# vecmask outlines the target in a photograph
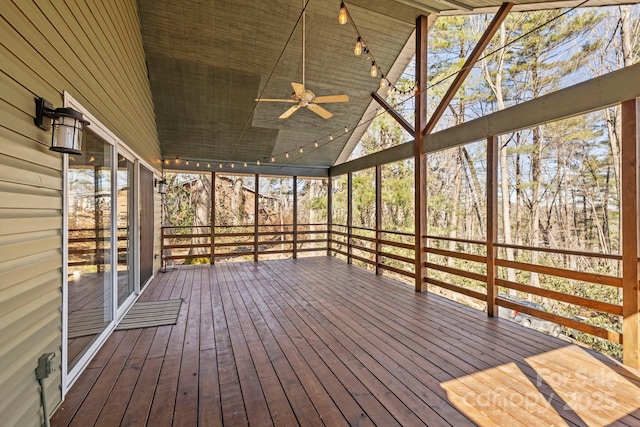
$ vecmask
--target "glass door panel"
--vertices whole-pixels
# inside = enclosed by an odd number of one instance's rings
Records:
[[[134,176],[134,163],[130,161],[122,155],[118,155],[117,186],[117,219],[118,241],[118,283],[117,287],[118,303],[118,307],[122,306],[129,296],[133,294],[135,290],[134,261],[135,260],[134,229],[134,215],[135,213],[133,199],[135,193]]]
[[[67,203],[69,237],[68,242],[68,325],[67,350],[68,370],[71,370],[113,319],[113,290],[111,234],[112,202],[112,146],[87,129],[84,155],[69,155]]]

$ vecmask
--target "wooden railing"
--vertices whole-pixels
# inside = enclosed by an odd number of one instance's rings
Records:
[[[162,252],[164,261],[172,261],[202,259],[212,263],[221,258],[251,257],[256,260],[261,256],[282,254],[297,257],[298,253],[307,252],[327,252],[327,234],[328,230],[326,224],[286,224],[252,225],[233,225],[215,226],[212,233],[211,226],[168,226],[162,227]]]
[[[99,233],[109,233],[112,231],[107,228],[70,228],[68,243],[69,266],[98,266],[98,272],[104,264],[108,253],[112,250],[111,245],[111,241],[109,236],[102,237]],[[118,254],[125,254],[128,250],[125,244],[120,243],[128,241],[126,227],[119,227],[117,240],[118,244]],[[126,264],[127,261],[118,257],[118,264]]]
[[[400,278],[415,279],[415,235],[409,233],[337,224],[285,224],[281,225],[258,225],[216,226],[212,235],[210,226],[194,227],[162,227],[163,256],[165,260],[201,259],[212,263],[219,259],[245,257],[252,259],[270,255],[287,255],[295,257],[302,252],[314,252],[341,256],[348,263],[359,263],[380,275],[385,271]],[[422,248],[428,259],[423,265],[428,272],[424,280],[427,284],[487,303],[487,262],[493,262],[499,272],[495,281],[501,292],[495,299],[495,305],[556,323],[563,327],[593,335],[621,345],[623,337],[621,333],[572,318],[522,305],[505,296],[511,290],[545,299],[551,303],[558,302],[616,316],[622,316],[622,305],[507,280],[506,269],[514,269],[516,274],[533,273],[569,280],[621,288],[623,282],[620,277],[509,260],[504,257],[487,258],[485,241],[427,235],[422,237],[426,245]],[[615,262],[621,261],[621,256],[568,250],[511,245],[495,243],[499,251],[510,248],[520,251],[537,251],[557,255],[609,260]]]
[[[331,252],[342,255],[349,264],[355,260],[372,267],[379,274],[384,270],[406,277],[415,278],[414,265],[415,265],[414,234],[396,231],[382,230],[337,224],[331,224]]]
[[[496,267],[502,271],[495,280],[502,292],[495,298],[495,305],[556,323],[560,326],[603,338],[617,344],[622,344],[623,338],[622,334],[612,330],[588,324],[574,317],[570,318],[551,312],[543,311],[517,303],[505,296],[511,289],[526,295],[532,295],[555,302],[573,305],[585,309],[616,316],[622,316],[623,311],[621,305],[517,282],[506,280],[506,269],[513,269],[517,274],[523,272],[540,274],[582,283],[621,288],[623,283],[621,277],[535,264],[510,260],[500,257],[488,259],[486,255],[486,242],[433,236],[424,236],[427,246],[422,250],[431,256],[424,266],[427,270],[426,283],[482,301],[487,303],[487,279],[486,272],[487,262],[493,262]],[[617,255],[547,248],[542,248],[494,243],[494,247],[504,249],[509,248],[521,251],[534,251],[566,256],[611,260],[621,262],[623,257]],[[466,247],[466,251],[444,249],[431,242],[451,242],[458,246]],[[447,281],[432,277],[428,271],[444,272],[448,278],[454,278]],[[462,261],[465,268],[453,267],[441,261],[452,259]],[[434,254],[438,260],[432,260]]]
[[[487,303],[486,242],[482,241],[426,235],[424,239],[427,243],[422,250],[429,255],[424,265],[428,272],[425,283]],[[376,230],[362,227],[333,224],[331,230],[331,252],[342,255],[348,263],[357,261],[378,271],[384,270],[410,278],[415,278],[414,266],[414,234],[380,230],[381,238],[375,238]],[[512,290],[608,314],[622,316],[622,306],[566,293],[497,278],[496,283],[506,293]],[[511,268],[519,272],[530,272],[605,286],[621,287],[622,278],[612,276],[532,264],[496,258],[492,261],[501,269]],[[549,312],[542,311],[516,303],[510,299],[498,296],[495,303],[499,306],[554,322],[563,327],[587,333],[620,344],[623,334]],[[496,247],[517,249],[521,251],[537,251],[561,255],[598,258],[620,261],[622,256],[546,248],[536,248],[496,243]],[[444,244],[452,244],[463,249],[443,248]],[[456,267],[451,260],[460,261],[465,268]],[[446,280],[433,276],[446,276]]]

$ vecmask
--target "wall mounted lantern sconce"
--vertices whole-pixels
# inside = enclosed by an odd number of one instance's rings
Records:
[[[36,115],[34,120],[36,125],[42,129],[48,131],[53,127],[52,138],[50,150],[64,153],[82,155],[81,150],[85,127],[89,125],[89,122],[83,119],[83,114],[71,108],[59,108],[53,109],[52,104],[43,98],[36,98]]]
[[[158,189],[158,193],[161,194],[166,194],[166,185],[167,183],[165,179],[154,179],[154,187],[157,187]]]

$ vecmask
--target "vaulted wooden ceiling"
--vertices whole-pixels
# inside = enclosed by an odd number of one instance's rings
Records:
[[[203,162],[268,162],[273,154],[280,165],[327,167],[346,157],[345,148],[352,149],[361,133],[352,131],[372,102],[371,92],[378,90],[380,80],[369,76],[371,64],[364,55],[357,57],[352,54],[357,35],[351,25],[338,25],[339,0],[309,0],[306,9],[306,86],[317,95],[347,94],[351,100],[347,103],[323,104],[334,116],[326,121],[303,107],[287,120],[277,118],[292,104],[276,103],[256,103],[255,98],[288,98],[292,91],[290,82],[302,82],[302,28],[299,20],[304,1],[298,0],[139,0],[139,12],[162,152],[165,159],[190,159],[192,169],[197,159]],[[346,2],[353,19],[383,71],[393,80],[398,78],[413,54],[413,34],[416,17],[430,13],[451,14],[487,13],[496,10],[501,2],[497,0],[355,0]],[[577,2],[557,1],[543,2],[517,1],[513,11],[576,6]],[[591,0],[589,6],[621,3],[614,0]],[[336,138],[327,144],[330,133]],[[302,155],[297,151],[301,145],[305,151]],[[344,135],[345,126],[351,131]],[[313,147],[317,139],[320,147]]]

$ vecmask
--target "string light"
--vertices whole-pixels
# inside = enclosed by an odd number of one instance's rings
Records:
[[[209,163],[207,163],[207,168],[210,168],[211,166],[211,164]]]
[[[314,141],[314,147],[317,148],[318,148],[318,142],[316,141]]]
[[[243,165],[246,169],[247,165],[247,163],[248,162],[244,161]]]
[[[367,60],[371,62],[370,76],[374,78],[378,76],[378,72],[383,73],[381,68],[376,63],[374,55],[373,55],[362,37],[358,28],[354,22],[351,23],[357,35],[357,40],[353,50],[355,56],[360,56],[363,52],[367,54]],[[387,92],[387,96],[392,93],[392,89],[403,95],[407,94],[412,94],[417,85],[415,85],[407,91],[400,91],[382,74],[380,82],[380,89],[388,88]],[[344,23],[346,23],[349,15],[348,11],[344,2],[341,2],[341,7],[340,11],[342,16],[343,8],[345,17]],[[342,18],[339,18],[340,22],[342,23]]]
[[[287,151],[285,154],[286,159],[287,158],[289,158],[289,154]]]
[[[329,141],[333,141],[334,138],[332,134],[330,134],[329,137]]]
[[[164,160],[165,165],[168,165],[169,164],[169,160],[167,159]]]
[[[257,160],[256,163],[257,166],[260,166],[261,162],[260,164],[260,160]]]
[[[189,166],[189,161],[187,160],[185,164],[187,166]]]
[[[344,3],[345,2],[341,2],[338,20],[341,25],[343,25],[347,23],[348,21],[348,17],[346,7]]]
[[[196,167],[200,167],[200,163],[198,161],[196,164]]]
[[[347,128],[345,125],[344,130],[344,132],[347,133],[349,132],[348,126]]]
[[[177,157],[176,156],[175,163],[177,164],[181,163],[180,162],[179,158]]]
[[[299,149],[299,153],[301,153],[302,155],[303,151],[302,145]]]
[[[357,41],[354,48],[354,55],[359,56],[362,54],[363,49],[363,45],[361,36],[358,36]]]
[[[222,163],[219,163],[219,168],[222,169],[223,167]]]
[[[230,166],[231,168],[235,168],[235,164],[233,163],[231,163]]]
[[[275,162],[275,157],[273,156],[271,156],[271,162]]]

